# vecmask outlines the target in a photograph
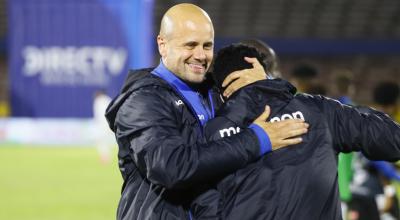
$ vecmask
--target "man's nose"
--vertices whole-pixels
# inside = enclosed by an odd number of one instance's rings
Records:
[[[205,50],[200,46],[199,46],[195,48],[194,54],[194,58],[200,60],[205,60],[206,58]]]

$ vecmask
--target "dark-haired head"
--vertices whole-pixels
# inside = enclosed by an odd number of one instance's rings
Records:
[[[266,58],[265,55],[261,53],[253,47],[248,46],[241,44],[233,44],[219,50],[215,58],[214,63],[212,75],[214,80],[216,84],[219,88],[223,89],[221,86],[225,78],[232,72],[245,69],[250,69],[254,67],[243,58],[248,57],[256,58],[265,70],[267,65],[263,62]]]
[[[380,82],[374,89],[373,93],[374,101],[378,104],[384,106],[395,105],[399,97],[400,93],[400,89],[398,84],[391,82]]]
[[[303,80],[309,80],[314,78],[317,77],[318,73],[318,71],[312,66],[308,64],[300,64],[293,69],[292,74],[291,72],[292,77],[297,78]]]

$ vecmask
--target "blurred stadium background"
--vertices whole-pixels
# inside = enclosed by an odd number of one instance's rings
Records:
[[[294,68],[301,64],[311,65],[318,71],[317,82],[324,87],[328,96],[334,97],[338,95],[333,82],[337,74],[349,74],[355,87],[352,98],[355,103],[374,105],[372,93],[374,87],[384,81],[400,84],[400,0],[201,0],[195,1],[142,0],[0,0],[0,219],[114,219],[121,184],[116,157],[116,147],[111,152],[111,161],[102,163],[95,146],[99,128],[93,119],[94,92],[104,90],[111,97],[117,95],[128,69],[155,66],[159,59],[155,41],[161,17],[166,9],[177,3],[190,2],[198,5],[207,11],[214,22],[216,37],[216,50],[228,44],[247,38],[259,38],[268,43],[279,56],[281,73],[284,78],[290,78]]]

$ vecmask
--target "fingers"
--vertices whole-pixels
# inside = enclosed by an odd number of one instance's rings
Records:
[[[287,137],[282,137],[285,138],[293,137],[297,136],[307,133],[308,129],[306,128],[298,128],[300,129],[291,130],[287,132]]]
[[[241,76],[242,72],[243,71],[237,71],[230,73],[225,79],[222,84],[222,87],[226,87],[228,85],[233,81],[237,79]]]
[[[273,145],[272,143],[272,150],[277,150],[285,147],[289,147],[298,144],[299,144],[304,140],[300,137],[296,137],[294,138],[281,139],[277,140]]]
[[[249,83],[246,83],[246,78],[245,80],[242,76],[241,78],[239,78],[234,81],[225,89],[223,94],[225,97],[229,97],[235,92],[239,89],[243,87]]]
[[[307,130],[309,126],[309,124],[304,122],[300,122],[296,123],[292,123],[285,127],[288,129],[293,131],[302,130]]]
[[[282,121],[273,125],[277,127],[275,128],[279,130],[279,136],[277,136],[281,139],[284,139],[291,138],[302,135],[308,132],[308,130],[309,124],[304,122],[304,121],[297,119],[295,120],[288,120]]]
[[[263,69],[262,70],[258,72],[254,71],[256,69],[244,69],[234,75],[236,77],[234,81],[230,83],[228,87],[224,90],[224,94],[222,94],[226,97],[228,97],[241,88],[245,87],[246,86],[259,80],[262,80],[266,78],[266,76]]]
[[[261,122],[266,122],[266,121],[270,114],[270,107],[267,105],[266,104],[264,112],[255,120],[256,122],[260,121]]]
[[[266,74],[264,69],[257,59],[255,58],[245,57],[244,59],[251,64],[252,64],[253,68],[240,70],[233,72],[226,77],[222,84],[222,87],[227,87],[225,90],[223,96],[228,97],[236,91],[241,88],[245,86],[260,80],[266,79]]]
[[[244,57],[244,58],[248,63],[253,64],[257,62],[258,61],[257,58],[253,57]]]
[[[308,128],[309,126],[309,124],[305,122],[301,119],[289,119],[287,120],[283,120],[278,122],[274,122],[274,125],[275,123],[277,127],[282,128],[287,128],[288,130],[302,128]]]
[[[270,109],[267,105],[265,111],[253,122],[255,123],[264,129],[264,130],[268,135],[270,139],[273,151],[275,150],[297,144],[301,143],[303,141],[300,136],[305,134],[308,132],[309,124],[305,122],[301,119],[290,119],[272,123],[270,122],[265,122],[266,116],[270,114]]]
[[[303,141],[301,137],[297,137],[299,138],[294,138],[282,140],[281,142],[281,146],[277,148],[277,149],[291,145],[293,145],[301,143]]]
[[[259,68],[263,69],[262,65],[260,64],[257,58],[255,58],[245,57],[244,59],[249,63],[253,65],[253,68],[261,69]]]

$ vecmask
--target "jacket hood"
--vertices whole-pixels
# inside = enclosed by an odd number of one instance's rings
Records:
[[[146,75],[150,73],[155,68],[142,68],[144,69],[133,70],[129,70],[128,74],[125,80],[121,90],[120,93],[123,93],[129,90],[130,87],[138,80],[142,78]]]
[[[292,84],[285,80],[279,78],[277,79],[271,79],[258,81],[252,84],[265,92],[269,94],[273,94],[282,98],[289,98],[296,94],[297,90]]]
[[[151,74],[152,68],[145,68],[147,69],[130,70],[119,95],[112,100],[108,106],[106,110],[105,116],[108,122],[109,126],[112,131],[115,131],[114,125],[116,116],[119,109],[132,92],[140,88],[157,85],[158,86],[169,86],[165,82],[156,76]]]

